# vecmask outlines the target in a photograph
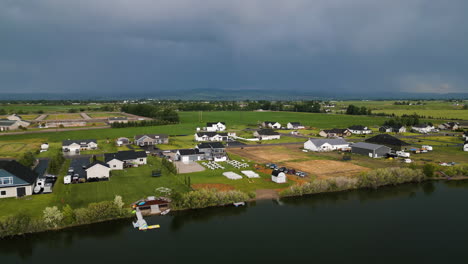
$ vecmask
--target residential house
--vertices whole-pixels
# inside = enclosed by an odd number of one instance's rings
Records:
[[[353,134],[362,135],[371,134],[372,132],[372,130],[365,126],[359,125],[355,125],[348,127],[348,130]]]
[[[0,161],[0,198],[16,197],[20,197],[28,195],[32,195],[38,176],[36,173],[29,168],[21,164],[16,161]]]
[[[261,140],[269,140],[280,139],[280,135],[279,133],[274,131],[271,129],[262,129],[255,131],[253,135],[255,136],[254,137],[258,138]]]
[[[122,116],[120,117],[110,117],[108,118],[108,122],[109,124],[118,123],[128,123],[128,117],[124,117]]]
[[[463,147],[463,150],[468,152],[468,143],[465,143]]]
[[[168,144],[169,142],[169,136],[166,134],[146,134],[144,135],[136,135],[134,138],[134,144],[140,146],[146,146],[160,144]]]
[[[434,126],[427,124],[420,124],[412,126],[412,131],[415,132],[426,134],[427,133],[433,132],[435,128]]]
[[[229,138],[228,133],[207,132],[206,132],[197,132],[195,135],[195,141],[201,142],[204,141],[228,141]]]
[[[352,144],[351,147],[351,152],[356,154],[365,155],[373,158],[377,158],[384,157],[389,153],[392,151],[389,147],[381,145],[373,144],[365,142],[357,142],[359,143]]]
[[[388,147],[394,150],[403,150],[406,146],[410,146],[410,144],[399,139],[391,135],[387,134],[380,134],[365,140],[365,142],[370,143],[383,145]]]
[[[22,117],[16,114],[11,115],[7,116],[7,118],[8,120],[17,121],[18,125],[24,127],[28,127],[30,124],[30,122],[23,120]]]
[[[273,170],[271,176],[271,180],[276,183],[286,183],[287,179],[286,174],[284,172],[277,170]]]
[[[279,129],[281,128],[281,124],[277,122],[273,121],[266,121],[262,123],[262,126],[265,128]]]
[[[121,137],[116,140],[116,145],[119,146],[129,145],[131,143],[129,139],[130,138],[123,137]]]
[[[66,140],[62,141],[62,151],[64,152],[79,153],[81,149],[82,150],[94,150],[98,148],[97,140],[93,139],[84,139],[82,140]]]
[[[459,128],[459,123],[457,122],[447,122],[445,123],[444,123],[438,126],[439,129],[444,130],[458,130]]]
[[[339,138],[337,139],[329,138],[331,139],[311,138],[309,140],[304,143],[304,149],[306,149],[312,151],[326,151],[341,150],[345,150],[349,149],[349,143],[344,140]]]
[[[224,131],[226,130],[226,124],[223,122],[221,122],[217,121],[219,122],[208,122],[205,127],[204,130],[209,132]]]
[[[104,153],[104,160],[107,165],[108,164],[111,170],[121,170],[127,167],[138,167],[139,165],[143,165],[147,164],[147,154],[143,151],[139,151],[129,150],[127,151],[119,151],[115,153]]]
[[[306,127],[304,126],[299,122],[290,122],[288,123],[287,124],[287,129],[303,129]]]
[[[200,150],[196,148],[194,149],[181,149],[176,152],[175,159],[177,161],[181,161],[186,163],[188,162],[199,161],[204,159],[205,155],[202,151],[201,153]]]
[[[399,133],[405,133],[406,131],[406,127],[404,126],[383,126],[379,128],[380,133],[381,132],[385,132],[390,133],[390,132]]]
[[[353,134],[347,129],[343,129],[333,128],[335,129],[325,130],[321,130],[319,133],[320,136],[325,137],[331,138],[340,137],[345,137],[350,136]]]
[[[109,165],[103,162],[99,161],[94,161],[87,166],[85,167],[86,175],[86,179],[87,181],[91,181],[108,180],[110,176],[110,169]]]
[[[467,141],[468,139],[468,131],[464,131],[462,135],[462,137],[466,139]]]
[[[6,131],[15,130],[19,129],[20,125],[20,124],[18,121],[5,119],[0,119],[0,131]]]
[[[226,161],[228,158],[225,148],[225,146],[220,142],[211,142],[209,143],[204,143],[198,144],[196,148],[198,149],[200,153],[204,153],[204,159],[208,160],[219,161]]]

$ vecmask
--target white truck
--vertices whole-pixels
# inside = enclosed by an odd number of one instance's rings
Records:
[[[420,148],[427,150],[428,151],[432,151],[433,149],[433,147],[429,145],[422,145],[422,147]]]
[[[399,157],[403,157],[408,158],[410,157],[410,153],[402,151],[396,151],[396,155]]]

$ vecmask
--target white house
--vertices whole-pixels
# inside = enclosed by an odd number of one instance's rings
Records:
[[[352,125],[354,126],[350,126],[348,129],[352,134],[356,134],[360,135],[371,134],[372,132],[372,130],[365,126],[359,125]]]
[[[227,133],[208,132],[198,132],[193,136],[195,137],[195,141],[201,142],[206,141],[227,141],[229,137]]]
[[[124,168],[124,163],[123,161],[116,158],[113,158],[105,163],[109,166],[110,170],[123,170]]]
[[[438,126],[439,129],[444,130],[455,130],[459,129],[459,123],[457,122],[447,122],[445,123],[444,123]]]
[[[304,126],[299,122],[290,122],[288,123],[287,124],[287,129],[303,129],[306,127]]]
[[[87,181],[107,179],[110,177],[110,169],[109,165],[100,161],[94,161],[94,162],[88,165],[85,169],[86,173]]]
[[[463,150],[468,152],[468,143],[467,143],[465,144],[464,145]]]
[[[116,140],[116,145],[118,146],[129,145],[130,143],[130,142],[129,138],[123,137],[121,137]]]
[[[279,133],[274,131],[271,129],[262,129],[255,131],[253,135],[255,136],[254,137],[258,138],[261,140],[269,140],[280,139],[280,135]]]
[[[313,151],[326,151],[341,150],[345,150],[349,149],[349,143],[344,140],[339,138],[335,139],[326,139],[314,138],[310,138],[309,140],[304,143],[304,149],[310,150]]]
[[[0,161],[0,198],[19,197],[33,194],[33,190],[38,177],[38,175],[29,168],[15,161]]]
[[[46,151],[49,149],[49,144],[47,143],[42,143],[41,146],[41,150]]]
[[[273,170],[272,173],[271,179],[273,182],[280,183],[286,183],[287,179],[287,178],[285,173],[278,170]]]
[[[416,125],[412,126],[412,131],[425,134],[428,133],[432,132],[435,128],[436,127],[426,124],[418,124],[420,125]]]
[[[86,139],[84,140],[66,140],[62,141],[62,151],[65,152],[78,152],[81,150],[93,150],[98,148],[97,140],[93,139]]]
[[[197,148],[194,149],[180,149],[176,152],[175,159],[177,161],[181,161],[185,163],[189,163],[190,162],[203,160],[205,156],[205,153],[202,152]]]
[[[279,129],[281,128],[281,124],[277,122],[273,121],[266,121],[262,123],[262,126],[266,128]]]
[[[119,151],[115,153],[108,153],[104,154],[104,160],[106,164],[108,164],[111,170],[120,170],[127,167],[136,167],[147,164],[147,154],[143,151],[138,151],[131,150],[127,151]]]
[[[219,122],[208,122],[205,127],[204,130],[209,132],[224,131],[226,130],[226,124],[223,122],[221,122],[217,121]]]

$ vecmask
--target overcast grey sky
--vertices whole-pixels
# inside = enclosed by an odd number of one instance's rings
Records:
[[[468,0],[291,0],[91,0],[1,0],[0,5],[0,92],[91,92],[95,91],[142,92],[166,90],[208,88],[233,89],[264,89],[318,91],[326,90],[370,92],[383,91],[420,92],[468,92]]]

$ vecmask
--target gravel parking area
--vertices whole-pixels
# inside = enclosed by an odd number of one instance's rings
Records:
[[[179,161],[175,161],[177,162],[174,162],[177,168],[179,173],[181,174],[185,173],[189,173],[203,171],[205,170],[205,168],[199,164],[195,162],[185,163]]]

